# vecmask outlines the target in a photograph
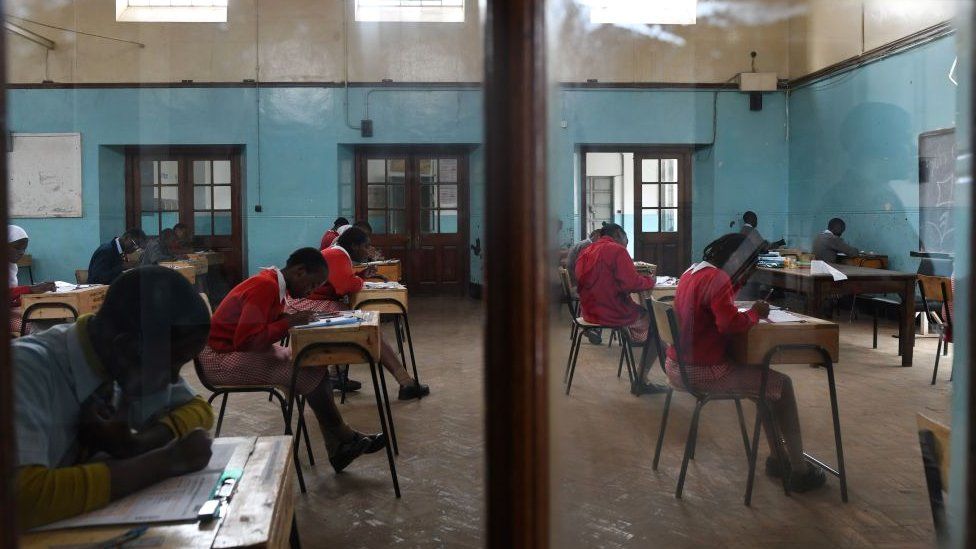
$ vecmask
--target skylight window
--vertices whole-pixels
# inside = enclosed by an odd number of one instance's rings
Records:
[[[220,23],[227,22],[227,14],[228,0],[116,0],[116,20],[120,22],[203,22]]]
[[[355,20],[361,22],[464,22],[464,0],[355,0]]]
[[[691,25],[697,22],[697,0],[583,0],[582,3],[588,6],[590,10],[590,21],[594,24],[609,24],[622,25],[645,24],[676,25]]]

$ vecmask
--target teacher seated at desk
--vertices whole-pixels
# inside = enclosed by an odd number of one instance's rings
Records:
[[[813,252],[816,259],[825,261],[829,263],[837,263],[840,254],[849,258],[862,255],[859,249],[847,243],[841,236],[846,229],[846,224],[841,218],[832,218],[828,223],[828,228],[816,237],[813,244]]]
[[[747,311],[740,311],[735,303],[735,295],[754,271],[762,240],[733,232],[717,239],[705,248],[703,261],[692,266],[680,277],[673,306],[679,325],[679,338],[684,355],[682,359],[694,390],[713,393],[736,392],[755,399],[759,395],[762,367],[732,364],[727,354],[731,334],[746,332],[769,314],[769,304],[759,300]],[[773,417],[773,426],[764,417],[764,429],[771,454],[766,461],[766,474],[776,477],[782,476],[786,468],[778,459],[778,432],[785,442],[789,463],[791,489],[796,492],[805,492],[822,486],[827,480],[823,470],[807,463],[804,457],[796,399],[790,377],[775,370],[769,370],[766,395]],[[668,349],[665,368],[672,385],[681,389],[683,384],[674,347]]]
[[[17,450],[15,486],[19,526],[26,529],[79,515],[165,479],[206,467],[211,455],[211,440],[207,433],[214,421],[213,409],[179,376],[180,368],[204,348],[209,332],[209,315],[205,304],[185,278],[172,270],[160,267],[145,267],[122,274],[111,286],[98,314],[81,316],[75,324],[62,324],[37,334],[17,339],[11,344],[14,373],[14,418]],[[106,454],[108,459],[92,460]]]

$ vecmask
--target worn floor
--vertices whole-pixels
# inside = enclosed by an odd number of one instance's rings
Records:
[[[616,374],[617,350],[584,344],[571,397],[565,397],[558,388],[568,341],[567,318],[559,318],[553,336],[555,380],[553,390],[553,547],[931,547],[933,536],[915,429],[916,411],[947,422],[951,387],[945,366],[935,387],[929,385],[936,340],[918,340],[914,368],[899,368],[893,324],[883,327],[880,350],[870,350],[870,323],[842,324],[841,360],[836,369],[851,502],[842,505],[836,478],[818,493],[785,497],[779,485],[759,473],[751,509],[742,504],[747,466],[732,403],[708,404],[703,414],[697,456],[690,467],[683,500],[672,497],[693,402],[688,395],[676,395],[659,472],[650,470],[663,396],[632,397]],[[469,299],[412,299],[412,323],[423,381],[432,387],[432,396],[419,402],[393,403],[401,450],[398,463],[403,499],[394,499],[383,453],[361,458],[341,475],[333,474],[311,415],[315,468],[303,465],[309,490],[296,507],[304,547],[480,547],[483,543],[483,486],[482,317],[480,304]],[[833,442],[824,372],[805,366],[788,366],[799,396],[806,448],[833,463]],[[262,397],[232,396],[222,435],[279,434],[282,425],[277,410]],[[362,431],[378,428],[372,393],[366,390],[341,407],[349,423]],[[746,404],[747,421],[751,424],[752,406]]]

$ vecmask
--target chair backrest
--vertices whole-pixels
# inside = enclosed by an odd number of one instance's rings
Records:
[[[213,312],[213,310],[209,299],[206,293],[199,293],[200,296],[204,302],[207,308],[209,314],[212,316]]]
[[[679,326],[676,313],[671,302],[663,302],[652,298],[647,300],[649,312],[653,313],[651,317],[658,340],[659,356],[663,370],[665,359],[664,350],[665,346],[674,347],[680,376],[685,390],[698,398],[699,394],[692,388],[687,370],[682,358],[682,349],[679,335]]]
[[[563,267],[559,267],[559,276],[564,299],[571,299],[572,294],[571,290],[572,286],[570,277],[567,269]]]
[[[79,284],[87,284],[88,280],[88,270],[79,269],[75,271],[76,282]]]
[[[77,310],[72,306],[64,303],[56,303],[42,302],[33,304],[26,308],[22,314],[21,319],[20,336],[22,337],[27,334],[28,326],[31,321],[48,321],[56,324],[73,322],[77,320],[78,316]],[[41,311],[58,311],[53,316],[49,313],[42,315],[37,315]]]
[[[952,323],[950,310],[953,303],[952,281],[950,277],[922,275],[917,275],[917,282],[921,296],[924,302],[933,301],[941,302],[946,306],[945,315],[945,319],[948,324]]]
[[[657,328],[658,336],[663,344],[669,346],[675,345],[675,334],[670,323],[670,317],[668,313],[672,310],[672,305],[652,298],[646,301],[650,303],[649,312],[654,320]]]
[[[950,444],[950,428],[921,414],[916,415],[919,441],[935,530],[938,538],[944,540],[946,533],[946,523],[943,491],[948,491]]]

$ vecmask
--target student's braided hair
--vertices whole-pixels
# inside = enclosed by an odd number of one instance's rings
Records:
[[[718,268],[726,271],[735,283],[757,259],[761,251],[761,242],[754,232],[749,234],[733,233],[727,234],[715,240],[707,245],[704,250],[703,259]]]

